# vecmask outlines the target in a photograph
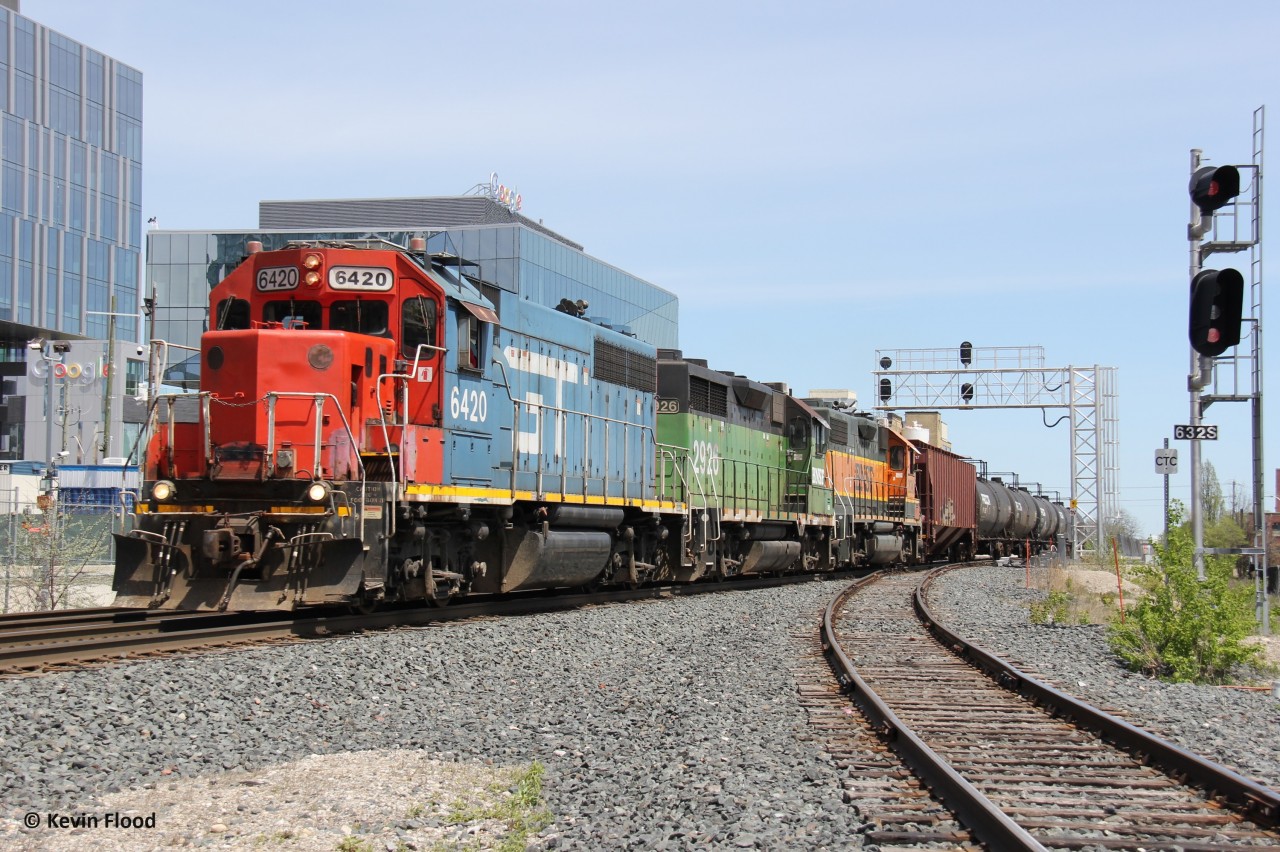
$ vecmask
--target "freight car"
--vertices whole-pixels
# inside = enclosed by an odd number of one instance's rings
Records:
[[[917,467],[917,480],[922,504],[924,551],[927,559],[969,560],[981,555],[994,557],[1023,553],[1028,547],[1035,552],[1054,546],[1068,531],[1068,514],[1062,505],[1019,488],[1006,486],[999,478],[979,478],[975,465],[942,448],[923,444]]]
[[[199,393],[154,396],[141,468],[144,483],[131,532],[118,536],[114,587],[119,605],[190,609],[283,609],[337,603],[362,607],[403,600],[446,601],[461,594],[668,581],[920,561],[932,551],[916,494],[920,448],[880,421],[709,366],[587,319],[584,305],[563,299],[558,310],[537,305],[465,274],[466,265],[454,257],[427,255],[422,239],[412,244],[298,242],[268,253],[257,246],[210,294],[210,330],[202,336]]]

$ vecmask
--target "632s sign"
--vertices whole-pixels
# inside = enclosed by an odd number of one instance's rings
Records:
[[[1174,440],[1218,440],[1218,427],[1215,425],[1174,425]]]

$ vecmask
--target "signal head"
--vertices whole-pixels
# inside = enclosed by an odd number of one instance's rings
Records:
[[[1243,276],[1234,269],[1203,270],[1191,281],[1191,296],[1189,318],[1189,335],[1192,348],[1202,356],[1214,357],[1239,344],[1243,307]]]
[[[1227,165],[1218,167],[1207,166],[1196,170],[1190,179],[1189,192],[1192,200],[1200,210],[1202,215],[1209,215],[1228,204],[1239,195],[1240,189],[1239,171],[1236,167]]]

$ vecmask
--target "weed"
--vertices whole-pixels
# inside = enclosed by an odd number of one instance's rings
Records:
[[[1068,622],[1068,610],[1072,599],[1065,591],[1051,591],[1044,600],[1033,602],[1030,606],[1030,621],[1035,624],[1063,624]]]
[[[373,846],[369,841],[352,836],[346,836],[336,847],[336,852],[373,852]]]
[[[1148,593],[1131,609],[1126,623],[1111,625],[1109,638],[1112,649],[1131,669],[1177,682],[1223,683],[1237,666],[1259,664],[1262,649],[1245,641],[1254,631],[1253,587],[1231,581],[1232,567],[1230,558],[1205,557],[1205,581],[1200,581],[1192,564],[1192,532],[1181,525],[1182,505],[1176,501],[1170,512],[1170,534],[1165,548],[1157,548],[1157,565],[1144,570],[1142,579]]]
[[[545,770],[539,762],[534,761],[528,769],[515,774],[508,786],[494,785],[490,790],[501,797],[496,804],[485,806],[456,802],[447,818],[450,823],[459,824],[483,820],[499,820],[505,824],[508,831],[498,848],[502,852],[522,852],[527,846],[529,836],[548,826],[553,819],[542,803],[542,777]]]

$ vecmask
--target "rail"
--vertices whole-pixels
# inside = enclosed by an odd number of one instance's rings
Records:
[[[1134,754],[1166,773],[1213,791],[1268,825],[1280,825],[1280,794],[1232,771],[1175,745],[1032,677],[989,651],[960,637],[937,621],[926,602],[929,585],[939,576],[955,566],[946,566],[932,571],[917,589],[913,597],[915,611],[928,630],[946,647],[1008,689],[1023,696],[1080,726],[1096,732],[1105,739]]]

